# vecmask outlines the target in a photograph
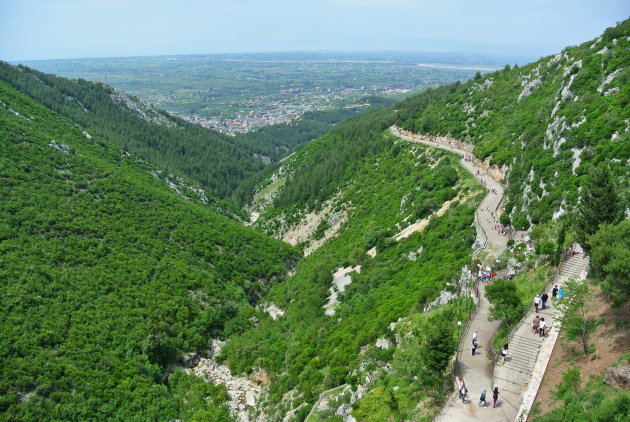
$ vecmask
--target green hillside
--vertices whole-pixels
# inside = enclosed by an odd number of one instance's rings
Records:
[[[173,173],[190,178],[216,196],[227,198],[241,180],[264,167],[264,163],[253,155],[254,149],[239,143],[230,137],[172,116],[106,85],[81,79],[72,80],[44,73],[22,66],[13,66],[0,61],[0,78],[53,110],[78,123],[92,133],[114,142],[118,147]]]
[[[472,225],[474,211],[483,191],[457,163],[458,158],[454,155],[397,140],[385,131],[394,118],[391,110],[379,109],[348,120],[337,130],[313,142],[287,160],[271,179],[281,180],[281,185],[256,224],[261,229],[282,238],[310,212],[319,213],[321,221],[301,245],[307,248],[323,238],[332,227],[339,224],[338,233],[298,263],[295,275],[272,289],[265,299],[285,311],[285,315],[275,320],[261,311],[258,315],[260,325],[230,338],[221,356],[235,373],[264,369],[271,381],[266,402],[267,410],[277,417],[298,407],[298,420],[304,418],[315,400],[323,390],[348,383],[357,387],[372,370],[380,371],[387,365],[409,361],[427,341],[425,324],[439,326],[444,339],[455,338],[455,320],[464,318],[471,305],[463,298],[435,311],[422,313],[423,307],[437,297],[443,289],[455,290],[462,267],[470,262],[475,231]],[[406,350],[381,350],[374,345],[379,338],[393,339],[394,333],[387,327],[400,318],[408,318],[414,322],[408,329],[418,332],[418,343]],[[442,377],[426,374],[425,385],[410,381],[421,362],[396,372],[396,382],[405,389],[399,394],[419,394],[418,401],[442,382]],[[341,268],[361,267],[351,274],[352,282],[340,296],[333,316],[328,305],[333,274]],[[428,217],[443,206],[444,215],[432,218],[424,230],[397,241],[395,235],[410,224]],[[399,416],[413,417],[415,401],[401,405]],[[367,254],[373,247],[377,256]],[[264,188],[273,187],[276,182],[270,182]]]
[[[160,168],[195,181],[213,195],[231,200],[235,190],[243,181],[264,168],[268,163],[278,161],[298,148],[328,131],[341,121],[358,113],[360,109],[344,109],[307,113],[293,123],[274,125],[233,137],[185,121],[104,84],[80,79],[69,79],[45,73],[23,66],[16,66],[0,61],[0,78],[44,105],[81,125],[92,133],[110,140],[120,148],[152,163]],[[375,105],[392,102],[380,97],[372,97],[367,99]]]
[[[474,144],[476,154],[505,175],[507,199],[504,209],[517,230],[540,227],[531,237],[536,244],[536,254],[526,255],[524,243],[508,250],[501,260],[515,259],[534,271],[518,279],[523,286],[542,288],[545,278],[540,276],[553,260],[556,245],[570,240],[558,240],[561,223],[553,221],[575,209],[592,165],[608,162],[626,205],[630,199],[630,160],[629,118],[628,21],[608,30],[600,39],[566,49],[561,53],[520,68],[505,69],[458,84],[433,89],[395,104],[348,120],[285,161],[257,187],[252,209],[261,214],[255,225],[269,234],[295,242],[310,254],[298,265],[296,274],[270,292],[267,297],[287,313],[275,321],[260,312],[261,325],[230,338],[221,358],[237,373],[262,367],[272,379],[267,405],[279,414],[297,408],[298,420],[304,418],[321,391],[346,384],[362,389],[371,371],[389,367],[388,376],[378,375],[363,400],[353,403],[353,415],[361,420],[412,419],[431,415],[431,405],[424,414],[415,407],[436,390],[440,377],[426,374],[425,345],[431,335],[428,327],[439,323],[445,332],[466,313],[466,303],[457,300],[423,314],[423,305],[435,298],[471,259],[474,231],[470,226],[479,188],[446,154],[397,141],[386,132],[392,123],[422,134],[449,136]],[[334,318],[325,313],[333,275],[339,268],[361,268],[352,274],[352,282],[343,293]],[[410,222],[427,217],[455,196],[457,201],[442,218],[434,218],[423,232],[397,242],[392,237]],[[394,335],[387,327],[401,317],[414,341],[391,351],[375,348],[376,339]],[[317,222],[300,238],[296,228],[308,227],[308,220]],[[405,258],[422,249],[421,258],[415,261]],[[372,259],[366,253],[374,246],[379,253]],[[346,396],[336,404],[349,403]],[[336,418],[331,413],[319,418]]]
[[[208,206],[182,198],[155,176],[156,169],[122,151],[110,142],[92,135],[0,81],[0,282],[3,293],[0,297],[0,420],[207,420],[227,420],[226,394],[224,390],[178,372],[170,376],[166,366],[176,361],[182,352],[207,350],[210,338],[242,331],[244,322],[233,318],[243,309],[252,307],[266,290],[281,281],[298,256],[290,246],[266,237],[212,211]]]
[[[517,228],[526,229],[532,224],[548,222],[556,215],[575,208],[579,198],[579,189],[590,166],[603,162],[609,163],[616,178],[625,193],[626,204],[630,202],[630,129],[630,37],[630,19],[606,31],[602,36],[525,66],[512,69],[507,66],[503,70],[477,77],[420,113],[407,113],[403,102],[397,123],[406,129],[425,134],[446,135],[475,144],[475,154],[502,169],[506,175],[508,200],[505,207]]]

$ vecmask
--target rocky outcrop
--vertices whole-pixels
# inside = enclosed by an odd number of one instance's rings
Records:
[[[338,302],[338,297],[339,293],[343,292],[348,285],[352,282],[351,276],[349,274],[353,272],[360,273],[361,269],[361,265],[358,265],[354,267],[339,268],[333,275],[332,285],[329,290],[331,295],[328,298],[328,303],[324,307],[326,315],[332,316],[336,313],[335,309]]]
[[[607,369],[605,377],[604,382],[616,388],[626,390],[630,390],[630,365],[620,367],[612,367]]]
[[[63,153],[67,153],[66,154],[70,152],[70,147],[66,145],[57,143],[57,142],[53,140],[48,145],[58,150]]]
[[[218,354],[225,343],[218,340],[213,340],[211,349],[212,355],[210,358],[202,358],[198,356],[188,356],[188,364],[197,359],[197,363],[192,368],[184,366],[182,369],[187,373],[193,373],[203,379],[216,385],[224,385],[230,398],[228,404],[231,414],[240,422],[247,422],[255,420],[260,421],[268,420],[265,414],[258,414],[255,419],[251,415],[255,409],[257,403],[263,389],[261,385],[245,377],[239,377],[232,375],[228,367],[217,362],[215,358]]]

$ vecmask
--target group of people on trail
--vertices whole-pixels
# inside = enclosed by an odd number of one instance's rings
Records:
[[[545,333],[549,326],[544,317],[541,318],[538,314],[539,310],[539,306],[543,311],[547,308],[547,304],[549,297],[548,293],[545,292],[541,295],[536,295],[533,301],[533,304],[536,314],[532,322],[532,332],[535,336],[537,333],[540,337],[544,337]],[[552,290],[552,296],[553,300],[561,300],[564,295],[564,291],[562,287],[558,288],[556,284]]]
[[[548,327],[544,317],[542,318],[537,314],[534,319],[532,323],[532,331],[534,335],[539,334],[540,337],[544,337],[545,333],[545,331]]]
[[[539,311],[539,307],[541,307],[541,311],[542,310],[546,309],[548,298],[549,300],[549,296],[546,291],[540,296],[536,295],[533,301],[534,309],[535,307],[535,312],[538,313]]]
[[[480,282],[489,282],[495,278],[496,277],[496,273],[488,270],[483,270],[479,269],[478,274],[478,278]]]
[[[459,397],[463,404],[465,404],[466,396],[468,392],[466,387],[465,382],[462,378],[459,384]],[[487,407],[486,396],[487,391],[484,389],[481,393],[479,401],[479,406]],[[499,395],[498,387],[494,387],[493,392],[493,408],[496,408],[497,403]]]
[[[468,162],[472,162],[472,155],[470,154],[464,154],[466,155],[462,155],[464,156],[462,157],[464,161]],[[477,173],[478,174],[479,174],[478,170]]]

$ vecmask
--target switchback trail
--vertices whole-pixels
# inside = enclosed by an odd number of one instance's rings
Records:
[[[469,395],[466,404],[462,404],[460,400],[449,400],[438,419],[440,421],[458,422],[467,421],[482,421],[486,422],[511,420],[502,411],[500,407],[496,409],[478,407],[478,398],[483,390],[487,390],[488,403],[492,403],[493,370],[492,362],[487,358],[491,346],[490,340],[499,328],[499,322],[488,322],[489,310],[489,304],[485,296],[485,284],[481,283],[479,288],[480,296],[479,305],[475,316],[470,325],[470,331],[464,334],[460,342],[459,348],[462,352],[459,361],[460,372],[469,391]],[[477,219],[478,229],[483,231],[487,239],[486,246],[484,250],[489,256],[498,257],[506,248],[508,237],[500,235],[494,227],[494,219],[504,194],[503,186],[488,175],[486,171],[475,163],[479,162],[472,154],[472,146],[461,143],[457,146],[452,143],[440,143],[432,139],[420,135],[404,132],[395,126],[391,126],[390,133],[404,140],[419,143],[453,152],[461,156],[460,164],[483,184],[485,185],[488,192],[477,209]],[[474,331],[478,332],[479,345],[475,356],[472,356],[472,342],[470,335]],[[470,156],[473,160],[465,160],[466,155]]]

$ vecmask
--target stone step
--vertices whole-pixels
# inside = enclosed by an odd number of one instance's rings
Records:
[[[527,344],[532,345],[536,347],[538,347],[541,341],[539,337],[532,334],[531,337],[518,336],[516,335],[512,337],[512,343],[513,345],[520,344]],[[509,345],[510,349],[513,346]]]
[[[580,275],[584,270],[585,272],[585,268],[579,267],[573,267],[569,268],[564,268],[560,270],[559,274],[562,275],[569,274],[573,274]]]
[[[560,277],[561,276],[579,276],[585,270],[583,269],[564,269],[559,272]]]
[[[530,374],[534,366],[533,364],[528,366],[525,366],[517,364],[513,362],[506,361],[505,365],[502,365],[506,368],[512,371],[528,375],[529,374]]]
[[[523,370],[532,369],[535,364],[535,360],[530,360],[526,361],[524,360],[520,360],[516,358],[507,356],[509,357],[508,358],[506,362],[506,365],[511,365],[515,367],[517,367]]]
[[[524,363],[508,359],[504,366],[514,370],[516,371],[523,372],[523,373],[528,372],[532,370],[535,364],[536,363]]]
[[[538,350],[540,346],[538,346],[528,345],[528,346],[515,344],[509,348],[511,349],[509,350],[510,354],[528,354]]]

